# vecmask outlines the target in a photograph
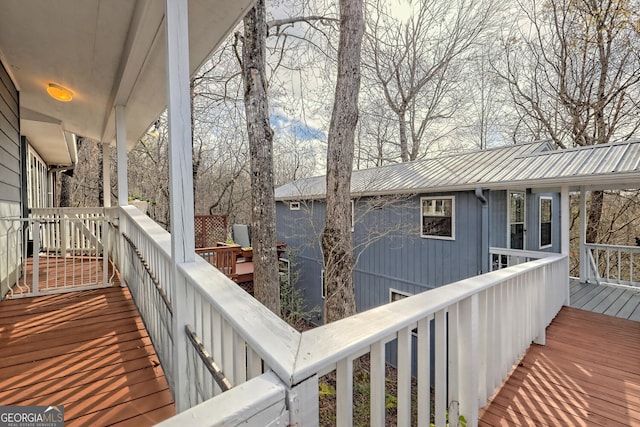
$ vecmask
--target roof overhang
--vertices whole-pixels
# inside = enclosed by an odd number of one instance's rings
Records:
[[[51,164],[66,164],[72,155],[62,153],[68,145],[67,132],[110,144],[115,136],[114,105],[124,105],[128,148],[132,148],[166,106],[166,57],[165,0],[4,0],[0,6],[0,58],[19,90],[23,132],[46,161]],[[190,72],[194,73],[220,44],[253,4],[255,0],[189,0]],[[49,83],[60,84],[73,92],[72,102],[60,102],[53,99],[45,92]],[[33,120],[36,114],[43,120]]]

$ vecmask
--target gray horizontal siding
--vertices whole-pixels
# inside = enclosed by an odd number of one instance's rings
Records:
[[[0,158],[0,201],[20,203],[21,199],[20,183],[21,179],[20,150],[18,92],[9,77],[5,69],[0,65],[0,154],[3,154]]]
[[[21,215],[21,201],[22,197],[21,184],[21,149],[19,131],[19,116],[18,93],[2,64],[0,62],[0,217],[15,217]],[[8,246],[7,235],[7,223],[0,223],[0,299],[4,296],[13,283],[9,283],[7,279],[12,272],[8,271],[8,265],[15,265],[15,255]],[[8,258],[12,258],[11,262],[7,262]]]

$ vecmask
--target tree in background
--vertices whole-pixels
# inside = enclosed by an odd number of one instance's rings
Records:
[[[638,26],[640,20],[639,3],[633,0],[559,0],[538,2],[534,0],[522,6],[526,22],[517,21],[505,38],[503,64],[498,66],[502,77],[508,84],[515,107],[533,133],[533,138],[548,137],[560,148],[608,143],[631,138],[640,126],[638,103],[640,95],[640,57],[636,51],[640,41]],[[593,191],[591,197],[587,228],[587,242],[597,242],[603,203],[603,192]]]
[[[280,292],[277,259],[275,231],[275,207],[273,169],[273,131],[270,126],[267,93],[267,82],[265,72],[267,27],[266,22],[265,0],[258,0],[254,6],[244,17],[244,25],[242,65],[242,72],[245,90],[244,95],[251,167],[252,223],[252,236],[254,275],[254,297],[277,315],[281,315]]]
[[[360,67],[361,46],[364,30],[363,0],[340,0],[340,35],[338,51],[338,67],[333,110],[328,137],[326,189],[327,187],[325,226],[322,237],[322,246],[324,261],[324,277],[326,292],[324,316],[327,323],[353,315],[356,311],[353,278],[354,260],[351,230],[351,208],[350,193],[351,173],[353,164],[355,132],[358,120],[358,98],[361,78]]]
[[[489,25],[496,9],[492,0],[477,1],[459,0],[452,2],[428,0],[408,4],[412,12],[402,20],[395,16],[394,10],[399,6],[386,0],[372,1],[368,13],[368,29],[365,60],[367,76],[378,85],[388,106],[397,122],[398,129],[397,140],[392,143],[399,148],[399,158],[404,162],[424,157],[429,147],[438,139],[447,135],[451,128],[445,124],[459,111],[464,99],[456,90],[460,86],[462,69],[464,65],[463,56],[469,52]]]

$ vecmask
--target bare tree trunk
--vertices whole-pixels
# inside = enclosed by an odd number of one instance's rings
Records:
[[[585,239],[587,243],[598,243],[598,232],[600,228],[600,219],[602,215],[604,195],[603,191],[592,191],[591,194],[590,205],[588,211]]]
[[[267,24],[264,0],[259,0],[244,18],[244,37],[242,61],[242,69],[245,91],[244,96],[250,152],[252,206],[252,237],[254,272],[254,294],[257,299],[277,315],[281,315],[280,300],[280,288],[277,261],[275,230],[275,204],[273,182],[273,131],[270,127],[265,72]]]
[[[327,206],[325,227],[322,238],[322,247],[324,259],[324,276],[326,291],[324,316],[325,324],[355,314],[355,295],[353,279],[354,257],[351,230],[350,186],[354,149],[354,138],[358,117],[358,98],[360,86],[360,54],[364,27],[363,0],[340,0],[340,38],[338,52],[338,68],[334,104],[328,137],[327,162]]]
[[[71,207],[71,177],[65,173],[63,171],[60,175],[60,194],[59,207]]]
[[[399,131],[401,154],[401,158],[402,162],[407,162],[411,159],[409,157],[408,142],[407,131],[406,112],[403,110],[399,110],[398,114],[399,126]]]

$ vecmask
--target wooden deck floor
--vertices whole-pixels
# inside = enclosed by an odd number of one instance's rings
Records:
[[[108,288],[4,301],[0,302],[0,405],[64,405],[66,426],[82,426],[133,425],[140,427],[154,424],[175,415],[173,400],[157,358],[143,324],[127,289],[119,287]]]
[[[546,346],[533,344],[521,362],[489,405],[481,411],[480,426],[590,426],[595,425],[618,426],[640,426],[640,323],[568,307],[564,307],[548,328]]]
[[[581,283],[577,280],[571,280],[571,291],[570,302],[572,307],[594,312],[636,321],[640,321],[640,288],[636,288],[591,284]]]
[[[39,291],[44,292],[78,289],[100,286],[103,282],[103,258],[92,256],[69,256],[65,257],[40,255],[38,259]],[[12,288],[12,293],[7,297],[20,297],[30,292],[33,287],[34,258],[27,258],[25,265],[24,274]],[[107,280],[114,285],[120,285],[120,276],[110,260],[108,264]]]

